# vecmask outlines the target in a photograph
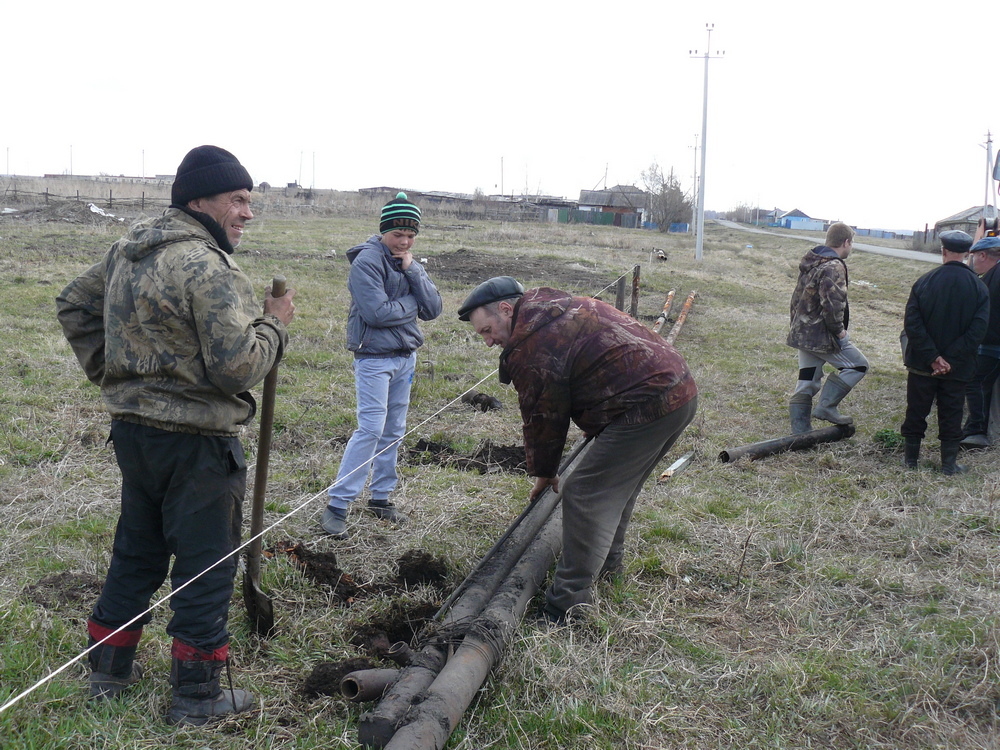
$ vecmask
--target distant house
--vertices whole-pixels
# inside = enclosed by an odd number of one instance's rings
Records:
[[[606,190],[580,190],[579,211],[574,213],[592,212],[613,215],[608,218],[603,217],[590,223],[611,224],[618,226],[634,228],[641,226],[642,219],[647,206],[647,193],[641,189],[634,186],[618,185]]]
[[[794,209],[780,215],[777,220],[777,225],[787,229],[820,231],[824,231],[826,223],[823,220],[811,218],[803,212],[798,209]]]
[[[943,232],[958,229],[974,235],[979,222],[983,215],[984,206],[976,206],[957,213],[935,223],[934,228],[934,237],[939,236]]]

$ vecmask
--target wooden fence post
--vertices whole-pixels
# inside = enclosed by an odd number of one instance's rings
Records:
[[[640,265],[636,264],[633,269],[630,313],[633,318],[637,318],[640,275]]]
[[[113,206],[113,192],[110,188],[109,191],[109,208],[110,210]]]
[[[626,282],[625,275],[623,275],[616,281],[616,296],[615,307],[620,311],[624,311]]]

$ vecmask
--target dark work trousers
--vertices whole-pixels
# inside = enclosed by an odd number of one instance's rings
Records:
[[[669,414],[651,423],[640,425],[609,425],[596,438],[579,464],[561,487],[563,536],[563,548],[551,585],[546,594],[546,609],[554,615],[563,615],[574,605],[591,603],[591,586],[600,573],[616,573],[621,568],[625,535],[642,485],[694,417],[698,405],[696,397]]]
[[[977,358],[977,369],[973,380],[966,384],[965,394],[969,412],[963,432],[963,436],[978,435],[988,435],[988,420],[991,404],[993,387],[1000,375],[1000,358],[987,355],[979,354]]]
[[[143,612],[167,576],[171,554],[175,557],[170,576],[174,590],[231,553],[239,545],[246,480],[246,462],[239,439],[171,432],[115,420],[110,431],[122,476],[121,511],[116,530],[112,558],[103,590],[93,611],[92,620],[105,627],[116,628]],[[169,599],[174,614],[166,629],[168,634],[189,645],[210,653],[228,643],[227,619],[237,565],[234,554]],[[152,615],[146,614],[136,625],[148,623]]]
[[[906,414],[900,433],[905,437],[924,438],[927,426],[926,419],[935,401],[937,402],[939,438],[942,442],[962,440],[962,420],[967,382],[909,373],[907,383],[907,405]]]

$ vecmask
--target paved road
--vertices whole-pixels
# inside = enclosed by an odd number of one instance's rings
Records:
[[[855,242],[853,246],[855,250],[874,253],[892,257],[940,264],[941,260],[939,255],[903,249],[890,248],[858,242]],[[803,236],[774,232],[763,228],[751,227],[731,221],[716,219],[716,223],[729,228],[752,233],[757,233],[787,238],[799,239],[816,244],[817,240],[816,236]]]

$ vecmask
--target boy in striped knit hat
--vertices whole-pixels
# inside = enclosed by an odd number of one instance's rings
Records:
[[[347,326],[347,348],[354,353],[358,427],[346,445],[335,483],[328,490],[328,503],[320,521],[324,532],[336,538],[347,537],[346,521],[350,504],[360,495],[371,472],[369,511],[378,518],[403,524],[408,518],[388,500],[397,483],[396,464],[398,445],[404,433],[417,351],[424,339],[417,320],[432,320],[442,313],[442,298],[421,264],[413,258],[411,250],[420,226],[421,210],[401,192],[383,207],[378,234],[346,252],[351,264],[348,281],[351,303]]]

